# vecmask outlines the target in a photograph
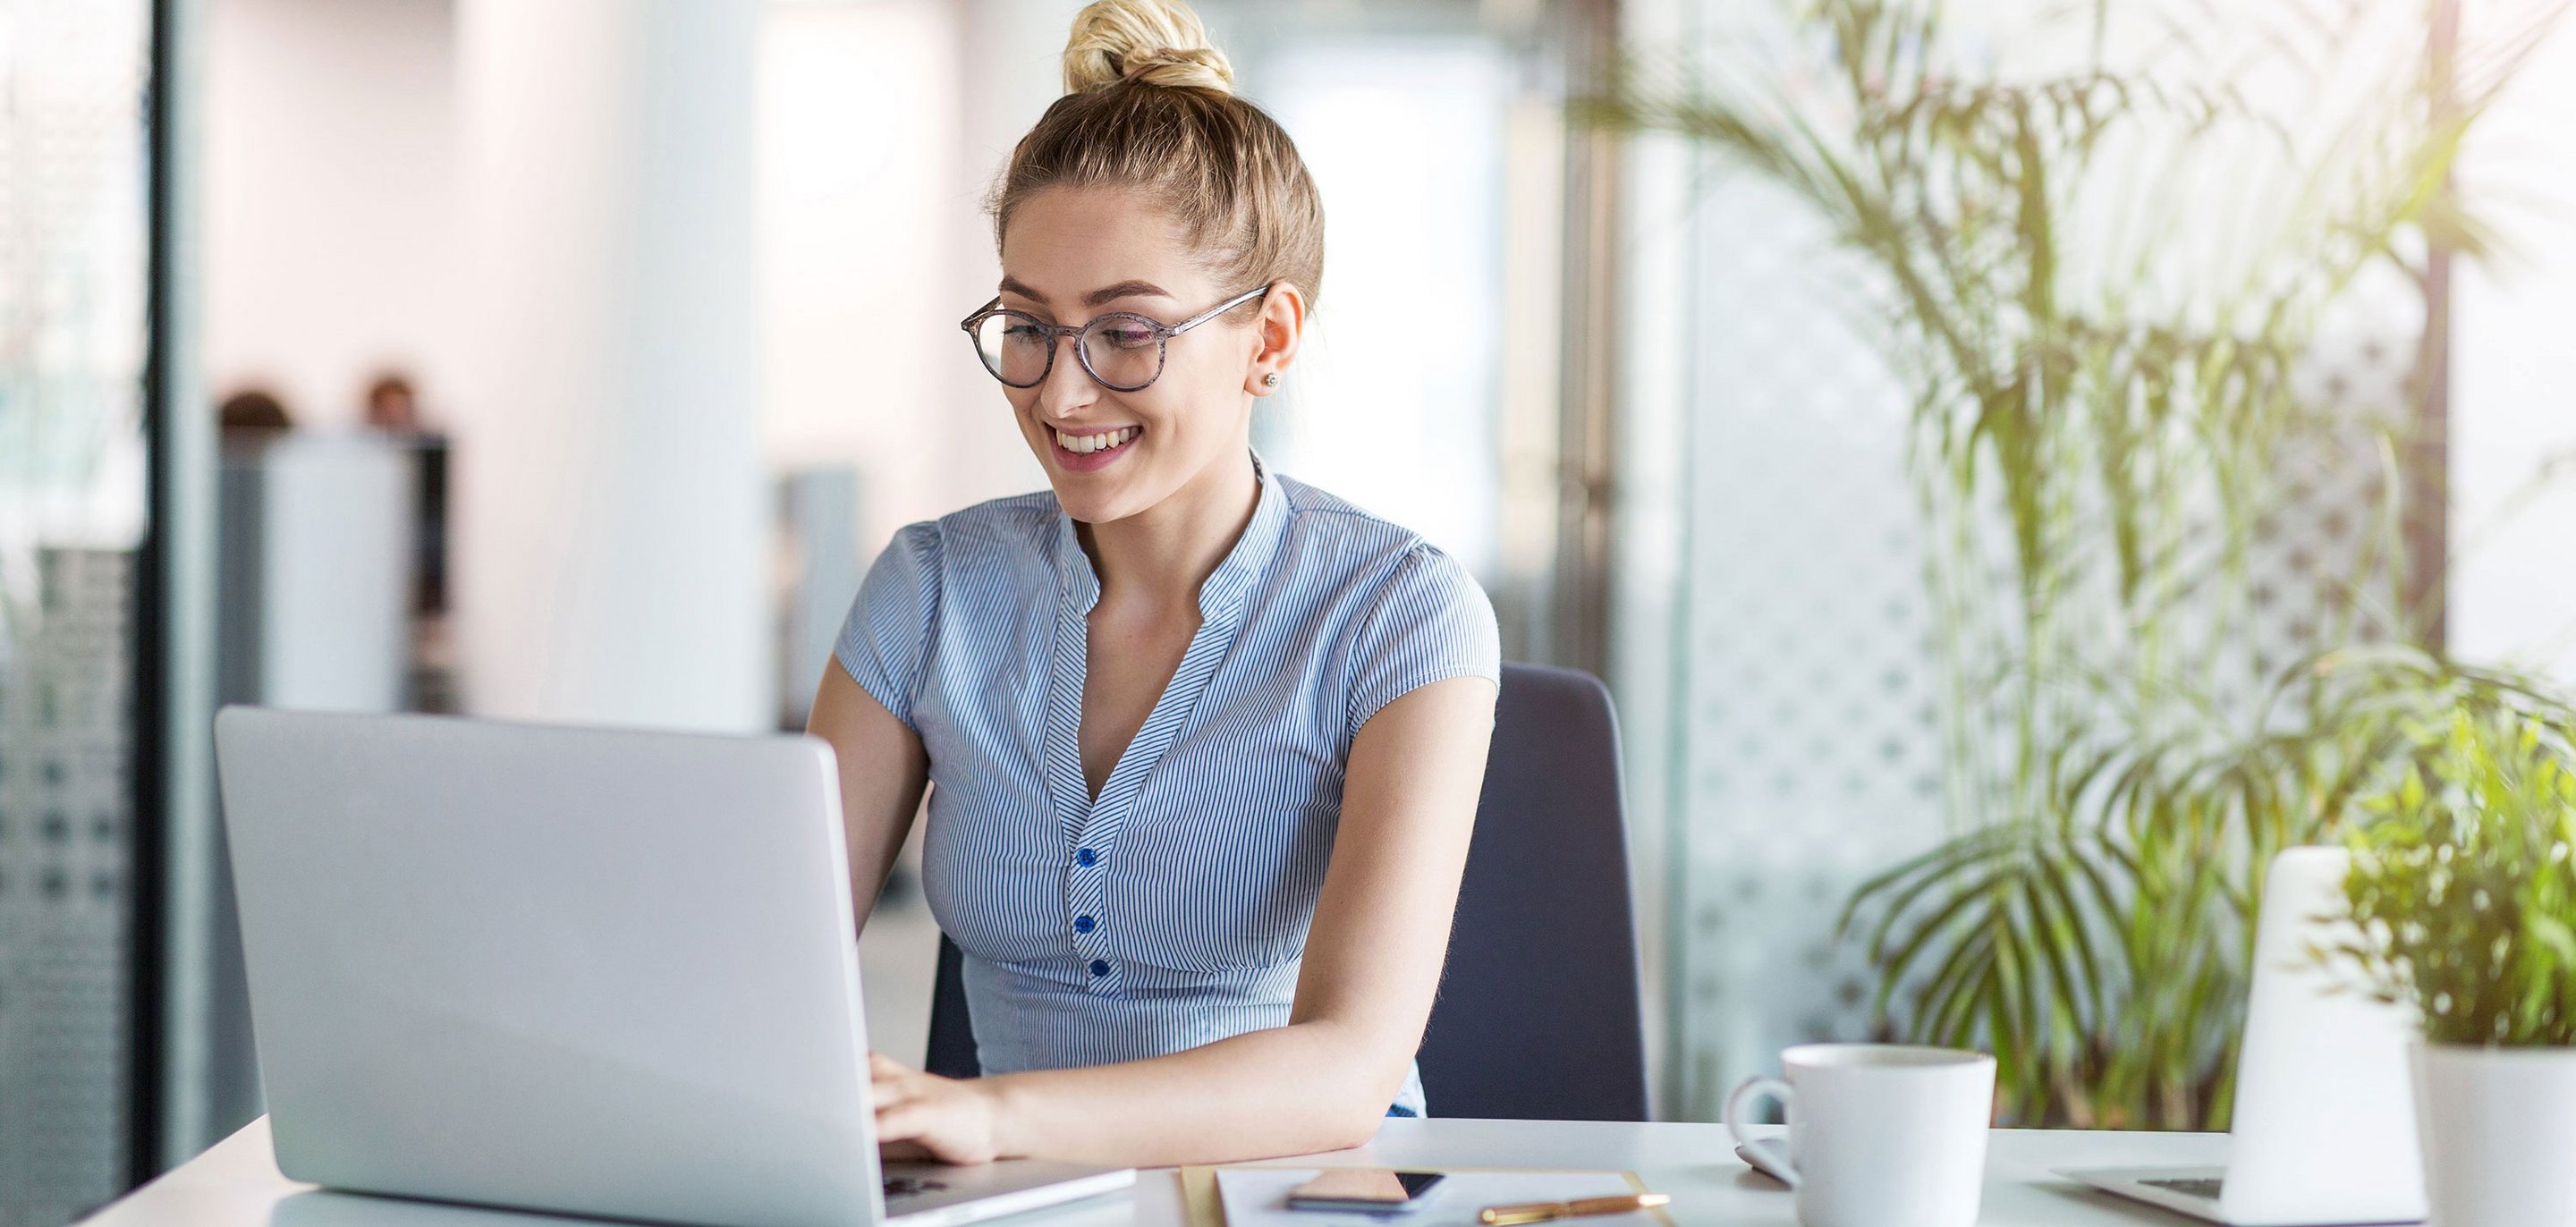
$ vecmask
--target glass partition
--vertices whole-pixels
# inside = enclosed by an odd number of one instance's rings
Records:
[[[135,795],[139,557],[147,511],[143,410],[148,248],[146,91],[149,69],[150,8],[139,0],[0,4],[0,1224],[53,1227],[122,1192],[129,1176],[133,889],[137,880]]]

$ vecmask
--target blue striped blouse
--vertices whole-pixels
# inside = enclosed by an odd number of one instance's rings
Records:
[[[1093,799],[1081,769],[1077,738],[1096,576],[1068,518],[1048,491],[990,502],[901,529],[869,570],[835,648],[841,667],[924,741],[932,784],[924,843],[924,886],[936,920],[961,949],[980,1062],[987,1072],[1083,1066],[1159,1056],[1287,1022],[1305,940],[1335,836],[1346,760],[1356,731],[1384,704],[1433,680],[1472,675],[1499,681],[1498,633],[1489,600],[1463,566],[1416,535],[1254,460],[1260,492],[1248,529],[1200,590],[1201,623],[1165,691]],[[1424,1092],[1414,1075],[1394,1106],[1421,1113]]]

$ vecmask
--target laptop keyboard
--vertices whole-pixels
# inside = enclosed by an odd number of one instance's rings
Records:
[[[898,1177],[883,1181],[883,1196],[889,1201],[928,1192],[944,1191],[948,1186],[937,1180],[914,1177]]]
[[[2141,1184],[2214,1201],[2219,1199],[2224,1178],[2170,1178],[2140,1180]]]

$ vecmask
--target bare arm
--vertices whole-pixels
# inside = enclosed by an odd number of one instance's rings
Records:
[[[921,738],[856,682],[837,661],[826,665],[806,730],[832,744],[837,760],[853,898],[860,926],[865,923],[907,837],[926,788],[928,760]]]
[[[1425,1027],[1445,954],[1490,742],[1496,692],[1489,680],[1452,678],[1418,688],[1382,708],[1356,734],[1347,768],[1338,833],[1309,934],[1289,1023],[1168,1056],[1109,1066],[1003,1075],[969,1081],[939,1079],[879,1058],[875,1073],[881,1137],[957,1163],[1023,1155],[1135,1165],[1215,1162],[1336,1149],[1360,1144],[1373,1134],[1403,1083]]]

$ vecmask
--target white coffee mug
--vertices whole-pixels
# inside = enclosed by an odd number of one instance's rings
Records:
[[[1760,1077],[1745,1080],[1727,1098],[1724,1120],[1739,1142],[1752,1150],[1769,1149],[1744,1132],[1744,1110],[1759,1097],[1774,1096],[1785,1105],[1789,1131],[1788,1162],[1799,1221],[1806,1227],[1972,1227],[1979,1213],[1995,1075],[1995,1059],[1987,1054],[1931,1047],[1869,1044],[1812,1044],[1788,1048],[1781,1057],[1785,1080]]]

